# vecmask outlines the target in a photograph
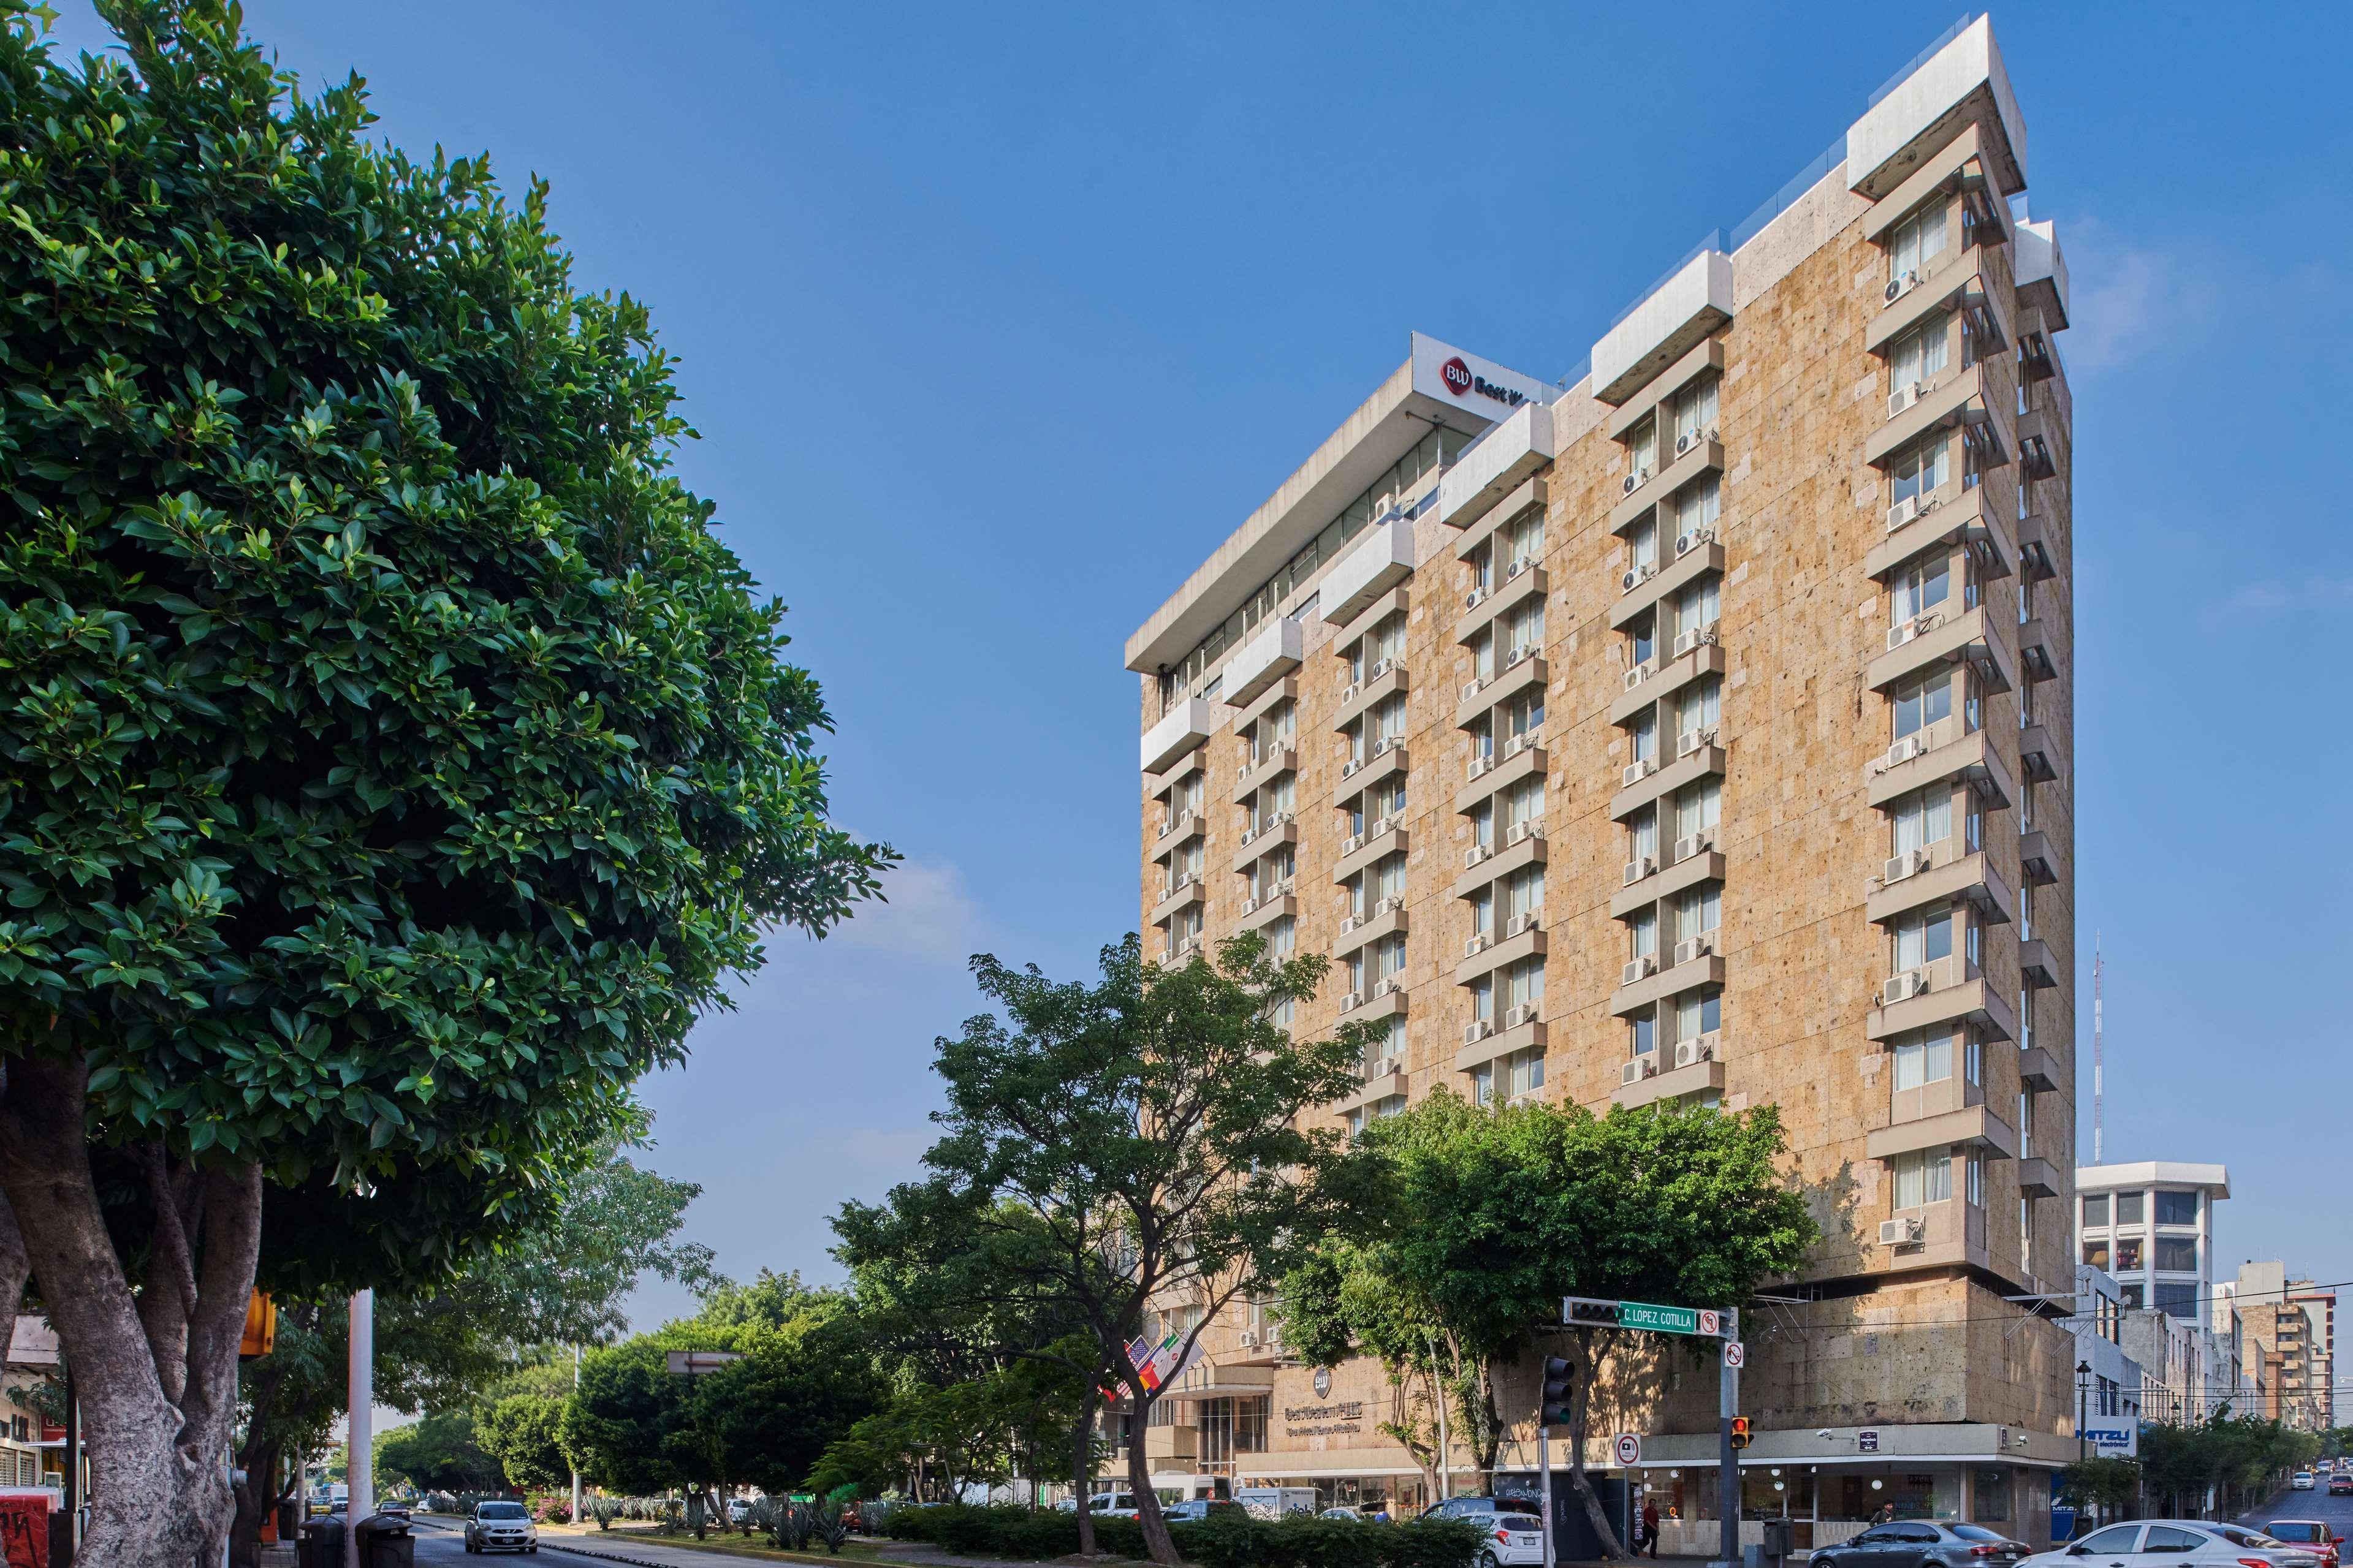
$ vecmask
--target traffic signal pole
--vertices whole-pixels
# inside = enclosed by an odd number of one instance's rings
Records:
[[[1739,1369],[1720,1355],[1720,1450],[1719,1510],[1721,1523],[1719,1561],[1723,1568],[1739,1568],[1742,1560],[1740,1538],[1740,1486],[1737,1452],[1734,1443],[1733,1419],[1739,1414]],[[1726,1344],[1739,1340],[1737,1311],[1727,1309],[1724,1314],[1724,1339]]]

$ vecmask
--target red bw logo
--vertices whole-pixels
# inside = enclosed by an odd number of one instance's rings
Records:
[[[1450,391],[1458,395],[1468,395],[1472,389],[1474,378],[1464,360],[1458,356],[1444,363],[1440,371],[1442,380]]]

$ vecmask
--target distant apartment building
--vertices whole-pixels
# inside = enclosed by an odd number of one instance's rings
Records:
[[[1143,918],[1154,956],[1180,962],[1240,931],[1334,960],[1334,980],[1290,1022],[1307,1035],[1355,1019],[1383,1026],[1333,1125],[1356,1129],[1444,1086],[1473,1101],[1778,1108],[1828,1239],[1750,1330],[1744,1398],[1757,1424],[1740,1508],[1798,1518],[1800,1545],[1842,1540],[1880,1507],[2046,1530],[2051,1469],[2073,1458],[2074,1033],[2071,392],[2058,348],[2069,283],[2052,226],[2025,216],[2026,131],[1988,22],[1952,31],[1884,87],[1834,145],[1731,237],[1713,236],[1621,315],[1557,384],[1427,338],[1128,639],[1125,664],[1140,677]],[[1379,1429],[1397,1396],[1375,1363],[1298,1366],[1260,1304],[1219,1325],[1145,1441],[1161,1485],[1195,1494],[1221,1479],[1314,1486],[1328,1501],[1423,1501],[1419,1470]],[[1715,1518],[1715,1378],[1659,1366],[1605,1388],[1592,1432],[1641,1431],[1648,1491],[1700,1539]],[[1534,1386],[1507,1388],[1505,1468],[1532,1467]]]
[[[2117,1280],[2094,1267],[2077,1266],[2073,1333],[2075,1344],[2075,1395],[2078,1410],[2087,1424],[2141,1415],[2147,1388],[2143,1367],[2124,1344],[2125,1310]]]
[[[2242,1324],[2244,1364],[2249,1379],[2262,1384],[2256,1412],[2304,1429],[2320,1430],[2333,1424],[2333,1291],[2316,1288],[2308,1280],[2290,1279],[2284,1263],[2276,1260],[2242,1264],[2232,1293]]]
[[[2144,1403],[2147,1418],[2173,1422],[2197,1422],[2230,1395],[2221,1369],[2233,1364],[2224,1334],[2218,1337],[2215,1321],[2218,1296],[2212,1273],[2216,1205],[2230,1196],[2228,1172],[2222,1165],[2158,1161],[2082,1166],[2075,1171],[2076,1240],[2080,1263],[2111,1275],[2118,1283],[2127,1327],[2126,1346],[2141,1363],[2148,1394]]]

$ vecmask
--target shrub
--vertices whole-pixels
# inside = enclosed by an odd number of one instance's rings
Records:
[[[1295,1515],[1271,1521],[1223,1510],[1204,1522],[1173,1524],[1171,1533],[1182,1558],[1203,1568],[1471,1568],[1482,1540],[1478,1529],[1467,1521],[1446,1518],[1390,1526]],[[1076,1515],[1059,1511],[1035,1511],[1017,1506],[950,1506],[894,1509],[882,1524],[891,1539],[932,1543],[955,1554],[1040,1562],[1075,1552],[1079,1544]],[[1095,1528],[1098,1551],[1136,1559],[1145,1555],[1141,1527],[1132,1519],[1097,1519]]]

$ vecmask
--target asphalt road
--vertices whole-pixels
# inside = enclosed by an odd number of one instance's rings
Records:
[[[2333,1534],[2345,1536],[2353,1544],[2353,1496],[2328,1496],[2325,1479],[2311,1491],[2284,1490],[2267,1506],[2242,1516],[2242,1522],[2260,1529],[2271,1521],[2282,1519],[2319,1520],[2328,1524]]]

